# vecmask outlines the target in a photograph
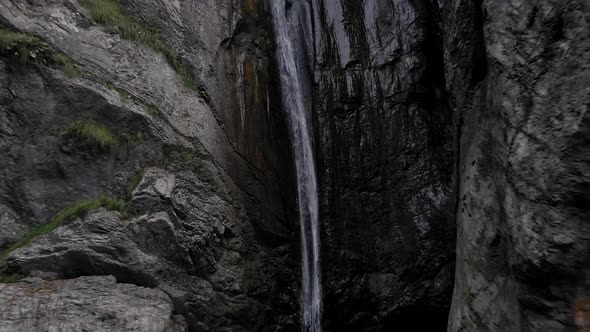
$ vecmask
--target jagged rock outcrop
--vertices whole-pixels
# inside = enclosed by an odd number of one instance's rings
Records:
[[[99,332],[116,331],[177,332],[185,331],[186,325],[182,317],[173,315],[173,303],[163,291],[133,285],[117,283],[114,277],[83,277],[71,280],[47,281],[37,278],[30,278],[14,284],[0,284],[0,332],[20,332],[37,331],[41,332],[58,331],[68,332],[81,331],[95,331]]]
[[[184,315],[191,330],[210,330],[217,331],[277,329],[284,324],[292,324],[292,304],[295,300],[297,279],[286,270],[274,268],[285,264],[285,257],[289,256],[289,245],[282,245],[270,250],[255,244],[253,226],[244,220],[247,216],[244,207],[237,203],[219,176],[204,178],[185,171],[169,172],[157,169],[149,169],[135,191],[126,215],[115,212],[99,210],[60,228],[9,255],[8,260],[9,268],[22,274],[55,279],[64,279],[87,275],[113,275],[120,282],[160,288],[172,298],[176,314]],[[270,300],[276,296],[277,302]]]
[[[458,162],[459,184],[457,266],[453,305],[449,319],[449,331],[583,331],[589,322],[587,305],[590,292],[590,228],[589,219],[590,120],[587,113],[590,81],[590,4],[586,1],[446,1],[445,56],[447,86],[457,118],[460,154]]]

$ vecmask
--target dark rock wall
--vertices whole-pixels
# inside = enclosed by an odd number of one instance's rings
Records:
[[[313,109],[315,117],[317,164],[321,188],[320,192],[326,319],[329,328],[335,330],[421,330],[444,330],[452,290],[455,229],[453,215],[454,206],[452,116],[445,103],[444,66],[442,60],[441,9],[436,2],[425,1],[310,1],[308,7],[311,25],[308,44],[312,55],[308,60],[313,82]],[[409,316],[427,313],[431,319],[422,326]]]
[[[449,329],[453,331],[542,330],[555,331],[574,330],[582,317],[587,317],[588,289],[588,114],[588,2],[576,1],[321,1],[293,2],[304,8],[301,21],[311,86],[318,172],[320,176],[326,323],[333,330],[361,329],[444,330],[453,278],[455,219],[458,226],[456,277]],[[428,316],[427,326],[420,326],[424,315]]]
[[[448,93],[457,117],[460,153],[458,162],[460,197],[457,213],[458,230],[456,278],[452,310],[449,319],[449,331],[583,331],[584,319],[588,325],[589,267],[589,202],[590,130],[587,112],[589,98],[590,6],[587,1],[459,1],[447,1],[445,27],[445,60]]]

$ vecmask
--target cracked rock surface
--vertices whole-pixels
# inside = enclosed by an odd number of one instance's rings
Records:
[[[99,332],[116,331],[177,332],[185,331],[186,325],[182,317],[174,316],[172,301],[163,291],[127,284],[117,283],[114,277],[103,277],[93,276],[67,280],[47,281],[37,278],[29,278],[14,284],[0,284],[0,331],[22,332],[31,331],[47,332],[58,331],[70,332],[79,331],[95,331]]]

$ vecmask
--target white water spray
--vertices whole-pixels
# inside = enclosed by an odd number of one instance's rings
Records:
[[[302,294],[303,330],[310,332],[321,332],[322,293],[321,286],[319,225],[318,220],[318,203],[317,182],[311,136],[311,127],[308,123],[300,73],[297,66],[292,39],[294,27],[291,21],[297,21],[296,19],[290,20],[286,12],[286,0],[271,0],[273,20],[277,42],[277,59],[280,69],[283,104],[288,116],[291,133],[297,177],[299,219],[300,217],[302,261]]]

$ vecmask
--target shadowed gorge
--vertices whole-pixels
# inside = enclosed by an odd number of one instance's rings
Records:
[[[195,332],[218,331],[584,332],[590,329],[590,61],[590,2],[583,0],[19,0],[0,0],[0,332],[101,331]]]

